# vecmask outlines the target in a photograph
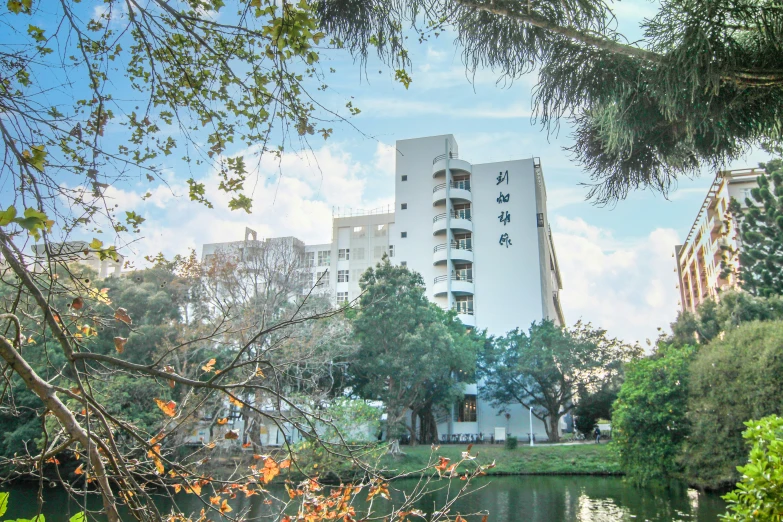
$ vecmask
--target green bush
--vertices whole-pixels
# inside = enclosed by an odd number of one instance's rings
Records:
[[[746,461],[747,451],[742,437],[746,421],[783,413],[783,321],[746,323],[735,328],[724,336],[723,340],[716,340],[700,349],[690,367],[688,417],[693,430],[685,447],[684,458],[688,480],[697,485],[709,488],[719,488],[735,483],[739,478],[736,468]]]
[[[654,482],[663,482],[677,475],[682,470],[678,460],[683,443],[688,433],[686,416],[688,369],[694,350],[690,347],[680,348],[662,347],[659,352],[650,357],[629,364],[626,370],[626,379],[621,388],[613,408],[612,425],[612,436],[619,452],[620,464],[627,477],[633,484],[644,485]]]
[[[517,448],[518,444],[518,438],[516,437],[510,436],[506,438],[505,443],[505,449],[509,450],[513,450]]]
[[[752,421],[745,423],[748,428],[743,433],[746,443],[752,447],[747,465],[738,468],[743,477],[736,489],[723,497],[729,503],[729,513],[722,519],[735,522],[756,521],[783,521],[783,462],[783,418],[773,415],[756,422]]]

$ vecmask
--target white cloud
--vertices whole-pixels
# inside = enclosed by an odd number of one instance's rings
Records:
[[[431,115],[446,116],[462,119],[472,118],[477,119],[510,119],[529,118],[532,114],[529,107],[524,107],[522,103],[515,103],[511,105],[501,107],[489,105],[485,103],[468,107],[463,106],[458,103],[451,105],[444,103],[432,101],[419,101],[406,97],[397,98],[387,97],[385,98],[368,98],[360,99],[356,104],[363,112],[363,114],[381,118],[406,118],[414,116],[427,116]]]
[[[553,234],[563,281],[562,301],[567,322],[573,323],[580,319],[609,330],[609,336],[616,336],[628,342],[655,340],[658,335],[658,326],[668,331],[668,326],[676,317],[679,297],[672,253],[679,238],[675,230],[659,228],[633,241],[616,241],[611,231],[590,225],[581,218],[570,219],[558,215],[553,221]]]
[[[319,149],[300,154],[286,153],[278,160],[268,156],[254,162],[252,158],[253,149],[242,151],[249,173],[245,193],[253,199],[253,214],[229,210],[227,204],[232,197],[217,189],[219,177],[216,171],[199,180],[206,185],[206,195],[215,207],[210,209],[189,200],[187,184],[181,179],[174,179],[168,187],[159,186],[152,190],[152,197],[145,201],[141,199],[147,190],[143,185],[134,190],[110,188],[106,195],[117,207],[118,215],[122,216],[126,210],[135,210],[148,220],[143,224],[141,237],[124,246],[121,253],[139,262],[143,256],[161,251],[168,257],[178,254],[186,254],[190,247],[200,252],[201,244],[240,240],[246,226],[256,230],[261,238],[293,235],[308,243],[322,243],[331,241],[333,207],[372,208],[393,203],[393,198],[373,199],[366,194],[367,178],[393,178],[394,148],[379,142],[371,162],[359,162],[337,144],[326,145]]]

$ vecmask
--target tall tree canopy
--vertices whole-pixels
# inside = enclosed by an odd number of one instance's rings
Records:
[[[569,150],[590,173],[594,184],[589,196],[602,203],[625,197],[631,189],[648,188],[666,193],[680,175],[696,175],[704,164],[714,168],[740,156],[760,140],[780,143],[783,102],[783,13],[774,0],[662,0],[656,15],[642,24],[644,40],[633,43],[619,32],[611,3],[604,0],[351,0],[324,0],[315,5],[325,31],[339,37],[352,51],[364,57],[373,52],[400,69],[407,65],[406,32],[412,27],[422,39],[447,29],[453,30],[468,68],[491,67],[512,80],[535,70],[540,81],[534,90],[535,115],[547,129],[557,128],[560,116],[574,119],[576,143]]]
[[[593,393],[610,383],[621,369],[621,364],[639,354],[640,347],[624,345],[616,339],[607,338],[605,330],[595,329],[589,325],[578,323],[571,329],[562,328],[549,321],[532,324],[527,333],[516,329],[499,338],[484,351],[480,360],[479,376],[486,381],[481,393],[496,407],[517,403],[533,410],[533,415],[543,421],[549,441],[559,441],[559,421],[562,416],[574,409],[577,391]]]
[[[391,265],[387,258],[374,269],[369,269],[362,277],[360,284],[363,291],[358,312],[353,322],[360,349],[352,356],[349,372],[358,393],[365,398],[383,401],[387,415],[387,428],[391,437],[396,437],[408,430],[413,443],[417,440],[415,419],[418,414],[427,426],[433,427],[432,411],[434,407],[448,405],[463,395],[462,383],[473,382],[477,352],[481,345],[481,337],[472,331],[467,331],[453,312],[446,312],[427,299],[423,280],[419,274],[404,267]],[[412,409],[414,422],[406,424],[407,411]]]

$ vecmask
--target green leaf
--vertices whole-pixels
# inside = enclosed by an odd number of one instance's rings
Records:
[[[94,238],[89,245],[90,249],[98,250],[102,248],[103,246],[103,242],[96,238]]]
[[[71,517],[68,522],[86,522],[86,515],[84,512],[79,512]]]
[[[244,195],[240,194],[235,197],[229,202],[229,208],[232,210],[236,210],[241,209],[245,210],[248,214],[251,213],[252,200]]]
[[[46,214],[31,207],[25,209],[24,214],[25,218],[35,219],[43,222],[47,220],[47,216]]]
[[[16,216],[17,213],[15,207],[11,205],[4,211],[0,211],[0,226],[5,226],[12,222],[12,221]]]
[[[0,516],[4,515],[7,510],[8,502],[10,494],[9,492],[0,492]]]

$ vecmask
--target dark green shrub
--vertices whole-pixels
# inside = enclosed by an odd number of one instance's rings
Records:
[[[612,425],[612,436],[619,452],[621,467],[630,481],[641,486],[653,482],[663,482],[677,475],[681,469],[678,459],[684,441],[689,431],[686,416],[688,369],[693,352],[691,347],[680,348],[664,347],[653,356],[628,364],[623,384],[613,408]]]
[[[581,397],[574,411],[574,427],[587,438],[591,438],[593,431],[598,423],[599,419],[611,419],[612,411],[612,406],[617,398],[617,390],[611,388],[607,389],[603,389],[591,394],[586,394],[580,393]]]
[[[748,427],[743,434],[747,444],[752,447],[747,465],[738,468],[743,477],[736,489],[723,497],[729,504],[729,512],[723,520],[736,522],[770,520],[780,520],[783,513],[783,468],[780,464],[783,459],[783,418],[773,415],[757,421],[746,422]]]
[[[741,325],[726,334],[723,340],[716,340],[701,348],[691,364],[689,390],[688,417],[692,427],[691,435],[685,447],[684,459],[688,479],[698,485],[710,488],[724,487],[734,483],[740,478],[736,468],[747,460],[747,450],[742,436],[747,421],[783,412],[783,322],[755,322]]]
[[[509,450],[513,450],[517,448],[518,444],[518,437],[508,436],[505,441],[505,449]]]

